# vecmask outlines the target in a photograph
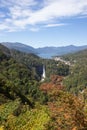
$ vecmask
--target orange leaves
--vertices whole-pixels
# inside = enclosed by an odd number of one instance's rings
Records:
[[[69,93],[64,91],[64,86],[62,84],[63,77],[55,75],[52,75],[51,78],[51,82],[42,84],[40,87],[41,90],[45,92],[49,95],[49,100],[48,105],[50,112],[50,117],[51,119],[49,125],[48,123],[48,128],[47,130],[49,130],[51,127],[52,129],[53,130],[77,130],[82,129],[86,127],[87,122],[85,122],[84,103],[80,102],[79,98]]]
[[[45,92],[49,92],[47,93],[54,91],[55,92],[59,90],[63,90],[64,86],[63,88],[62,82],[63,78],[64,77],[56,75],[52,75],[51,78],[51,82],[47,83],[43,83],[40,87],[41,90]]]

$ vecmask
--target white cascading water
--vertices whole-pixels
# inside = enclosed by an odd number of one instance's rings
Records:
[[[45,66],[43,64],[43,70],[42,77],[41,81],[44,81],[46,77]]]

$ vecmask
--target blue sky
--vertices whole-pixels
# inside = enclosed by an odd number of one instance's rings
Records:
[[[73,44],[74,45],[87,45],[87,0],[0,0],[0,42],[19,42],[35,47],[54,46],[64,46]]]

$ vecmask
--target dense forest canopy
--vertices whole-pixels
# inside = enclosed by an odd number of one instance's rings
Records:
[[[80,91],[81,91],[87,87],[87,50],[83,50],[85,51],[79,51],[78,53],[70,54],[66,55],[61,58],[65,58],[63,59],[70,61],[72,65],[71,64],[70,70],[70,74],[66,77],[64,82],[67,88],[67,90],[77,93]]]
[[[86,86],[87,88],[87,50],[86,50],[73,54],[66,55],[62,57],[65,61],[66,60],[70,61],[71,65],[68,65],[61,61],[56,61],[52,59],[42,59],[34,54],[26,54],[26,53],[15,50],[10,50],[2,45],[0,45],[0,129],[3,130],[58,130],[78,130],[82,129],[86,130],[87,128],[87,91]],[[45,80],[42,83],[41,81],[43,70],[43,65],[45,66],[46,76]]]

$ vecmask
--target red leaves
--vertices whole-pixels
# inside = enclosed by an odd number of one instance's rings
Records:
[[[48,107],[50,111],[50,116],[51,120],[50,121],[47,125],[48,129],[47,130],[52,128],[54,130],[77,130],[82,129],[86,127],[87,127],[87,122],[85,120],[84,106],[82,102],[80,102],[79,98],[65,91],[64,90],[64,86],[62,84],[63,77],[61,76],[56,75],[52,75],[51,77],[51,81],[48,83],[43,83],[40,87],[41,90],[47,93],[49,98]]]
[[[41,90],[45,92],[51,92],[55,90],[58,91],[59,90],[63,90],[64,86],[63,88],[62,82],[63,78],[64,77],[56,75],[52,75],[51,78],[51,82],[47,83],[43,83],[40,87]]]

